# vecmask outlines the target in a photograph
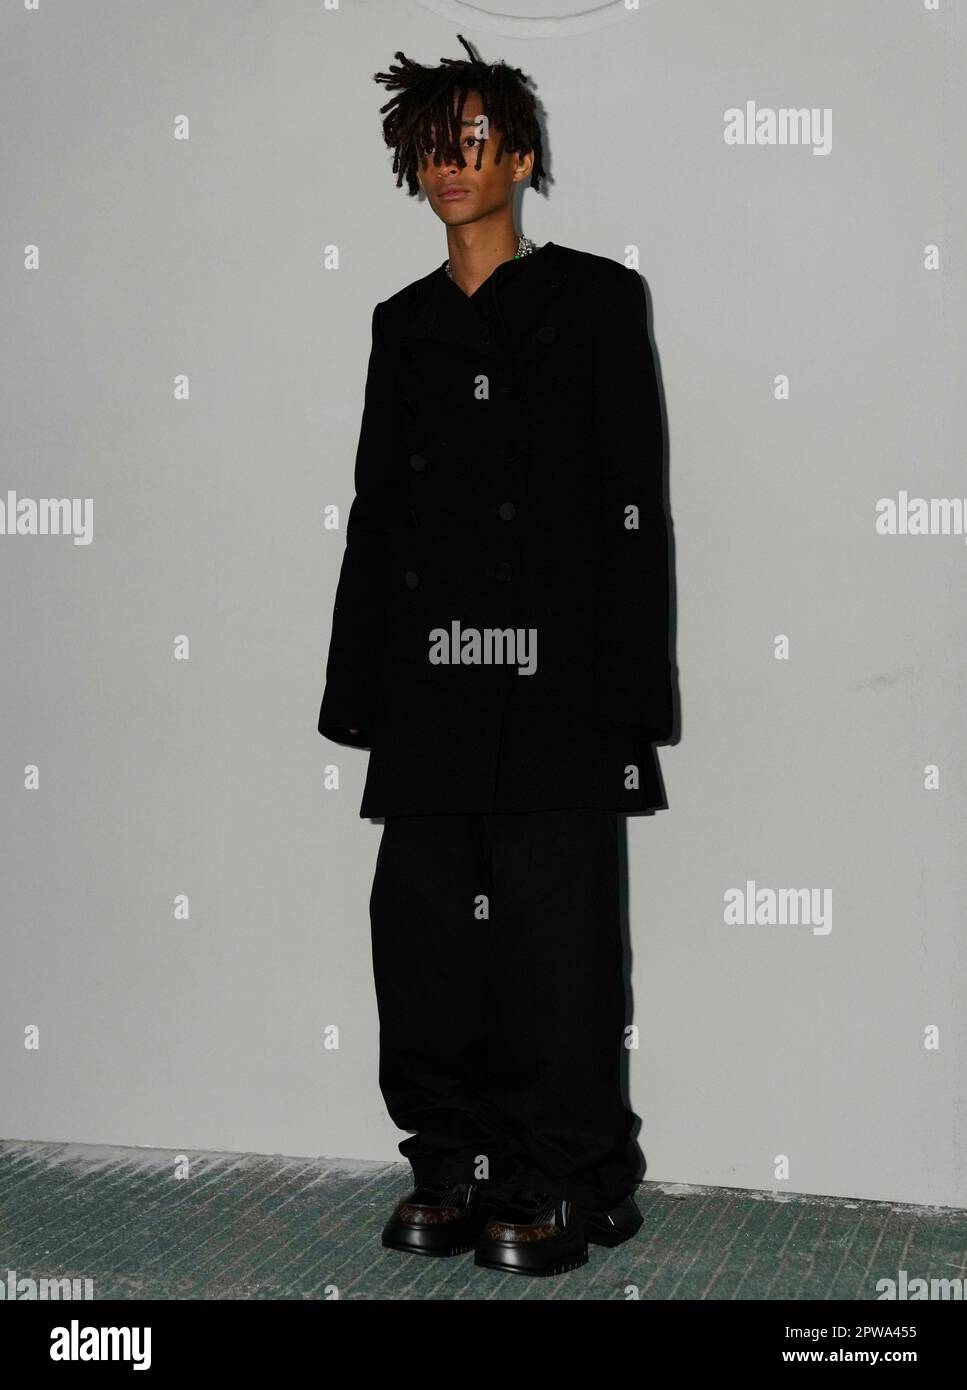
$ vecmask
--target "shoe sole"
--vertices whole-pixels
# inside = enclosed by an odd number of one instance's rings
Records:
[[[403,1253],[442,1257],[447,1257],[467,1253],[475,1248],[476,1241],[472,1239],[460,1244],[438,1248],[429,1245],[414,1243],[410,1243],[405,1239],[381,1238],[383,1248]]]
[[[478,1223],[450,1242],[446,1241],[444,1232],[439,1225],[424,1227],[409,1227],[404,1224],[384,1228],[381,1237],[381,1243],[383,1247],[397,1252],[446,1257],[467,1253],[475,1249],[487,1217],[483,1215],[478,1218]]]
[[[477,1267],[485,1268],[504,1273],[511,1273],[536,1277],[547,1277],[565,1273],[580,1267],[588,1262],[589,1258],[586,1249],[583,1254],[568,1260],[560,1261],[549,1267],[530,1268],[525,1265],[521,1265],[483,1258],[478,1253],[474,1262]]]

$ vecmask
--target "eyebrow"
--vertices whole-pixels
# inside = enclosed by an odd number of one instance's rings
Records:
[[[477,117],[471,118],[463,117],[461,121],[461,127],[474,127],[481,116],[485,116],[487,113],[481,113]]]

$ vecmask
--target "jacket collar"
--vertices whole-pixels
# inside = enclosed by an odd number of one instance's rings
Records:
[[[556,243],[548,242],[534,253],[532,263],[519,268],[506,292],[499,287],[501,312],[512,343],[517,345],[513,354],[494,338],[472,300],[447,276],[442,264],[422,282],[421,307],[406,331],[406,338],[470,349],[476,353],[505,363],[526,347],[535,331],[545,325],[545,316],[567,275],[565,258]],[[486,281],[480,292],[488,292]]]

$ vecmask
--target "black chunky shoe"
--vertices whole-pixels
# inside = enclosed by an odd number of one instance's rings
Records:
[[[383,1230],[381,1240],[384,1247],[404,1252],[440,1256],[449,1256],[472,1250],[489,1213],[481,1184],[477,1182],[445,1181],[432,1183],[420,1183],[398,1202]]]
[[[593,1211],[579,1207],[567,1199],[555,1198],[544,1192],[527,1189],[519,1191],[509,1202],[495,1204],[476,1245],[475,1264],[490,1269],[540,1276],[556,1275],[576,1268],[588,1262],[588,1242],[614,1247],[634,1235],[644,1222],[630,1194],[609,1211]]]

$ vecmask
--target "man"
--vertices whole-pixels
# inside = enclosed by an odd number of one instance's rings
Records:
[[[514,230],[514,189],[545,178],[534,99],[520,70],[482,63],[460,36],[470,58],[424,68],[406,58],[374,78],[399,93],[381,109],[399,186],[423,192],[447,233],[448,261],[376,307],[351,510],[336,599],[319,731],[334,741],[372,749],[360,815],[385,817],[370,904],[373,959],[380,1024],[380,1087],[393,1120],[413,1134],[398,1146],[412,1165],[415,1187],[397,1204],[382,1235],[387,1247],[443,1256],[474,1248],[478,1265],[548,1275],[586,1262],[588,1241],[616,1245],[642,1225],[633,1198],[640,1158],[619,1088],[625,1001],[619,911],[618,814],[666,807],[653,743],[672,736],[672,702],[668,642],[668,544],[663,502],[660,410],[642,280],[619,262],[550,243],[538,248]]]

